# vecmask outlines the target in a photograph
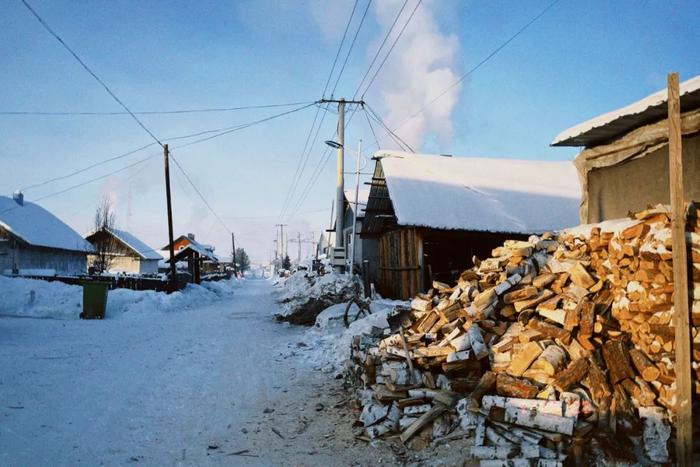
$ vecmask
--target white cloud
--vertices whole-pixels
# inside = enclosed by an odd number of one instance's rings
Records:
[[[456,35],[442,32],[433,12],[434,2],[425,0],[419,7],[397,44],[373,86],[373,93],[379,96],[382,106],[384,120],[390,128],[394,128],[445,90],[458,79],[457,67],[460,44]],[[434,135],[441,145],[447,145],[453,134],[452,112],[458,102],[461,84],[456,86],[417,116],[403,124],[396,133],[418,152],[428,137]],[[377,0],[374,4],[381,37],[386,34],[404,0]],[[415,6],[415,2],[411,1],[404,10],[387,44],[391,44]],[[372,55],[376,49],[376,42],[370,46]]]
[[[353,6],[354,0],[335,0],[331,1],[325,0],[309,0],[309,9],[314,20],[317,24],[321,33],[323,39],[328,42],[339,42],[342,37],[349,16]],[[355,15],[359,14],[356,10]]]

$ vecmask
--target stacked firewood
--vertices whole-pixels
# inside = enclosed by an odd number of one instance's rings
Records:
[[[569,229],[556,236],[547,234],[524,241],[509,241],[460,277],[455,286],[434,282],[432,290],[413,299],[410,308],[398,308],[389,319],[390,328],[356,338],[353,344],[353,374],[360,388],[363,411],[360,419],[368,438],[384,437],[419,446],[437,438],[444,439],[474,430],[473,456],[486,464],[501,465],[505,458],[526,465],[557,465],[567,458],[584,463],[587,455],[605,455],[610,460],[635,461],[632,439],[643,438],[647,460],[667,462],[676,389],[674,372],[673,277],[669,212],[660,205],[625,219]],[[700,224],[691,211],[688,230],[693,326],[700,324],[699,298]],[[700,333],[693,327],[694,371],[700,371]]]

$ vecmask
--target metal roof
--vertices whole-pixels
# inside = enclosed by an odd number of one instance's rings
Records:
[[[563,131],[552,141],[551,146],[562,146],[591,147],[608,143],[631,131],[644,125],[658,121],[667,117],[667,89],[663,89],[634,103],[591,119]],[[680,91],[681,111],[686,112],[700,108],[700,76],[697,76],[680,84]]]

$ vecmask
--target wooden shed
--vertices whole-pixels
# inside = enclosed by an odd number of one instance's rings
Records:
[[[583,224],[624,217],[631,211],[641,211],[649,205],[670,203],[667,106],[667,90],[664,89],[636,102],[579,124],[560,133],[551,144],[555,146],[575,146],[584,148],[575,159],[581,185],[582,197],[580,219]],[[680,88],[684,198],[688,200],[700,200],[700,76],[681,83]]]
[[[182,235],[174,240],[175,263],[183,262],[187,262],[187,269],[191,276],[193,283],[201,283],[201,278],[203,273],[218,272],[220,260],[214,253],[214,247],[200,243],[195,238],[194,234]],[[165,245],[162,249],[166,258],[164,263],[170,263],[169,252],[169,245]]]
[[[87,254],[93,251],[92,245],[84,240],[81,235],[51,213],[38,205],[24,200],[22,193],[18,192],[11,198],[0,196],[0,274],[11,275],[51,276],[59,275],[70,276],[85,274],[87,270]]]
[[[575,169],[570,162],[550,162],[415,154],[393,151],[379,151],[373,156],[376,162],[361,235],[378,239],[378,261],[370,266],[371,279],[384,297],[407,299],[426,289],[435,279],[450,283],[464,270],[471,266],[473,256],[484,258],[506,239],[527,238],[530,234],[557,229],[577,224],[580,193]]]

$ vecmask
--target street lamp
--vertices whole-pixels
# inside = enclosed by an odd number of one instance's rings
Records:
[[[331,140],[327,140],[326,139],[325,144],[335,149],[339,149],[343,147],[343,145],[335,141]]]

